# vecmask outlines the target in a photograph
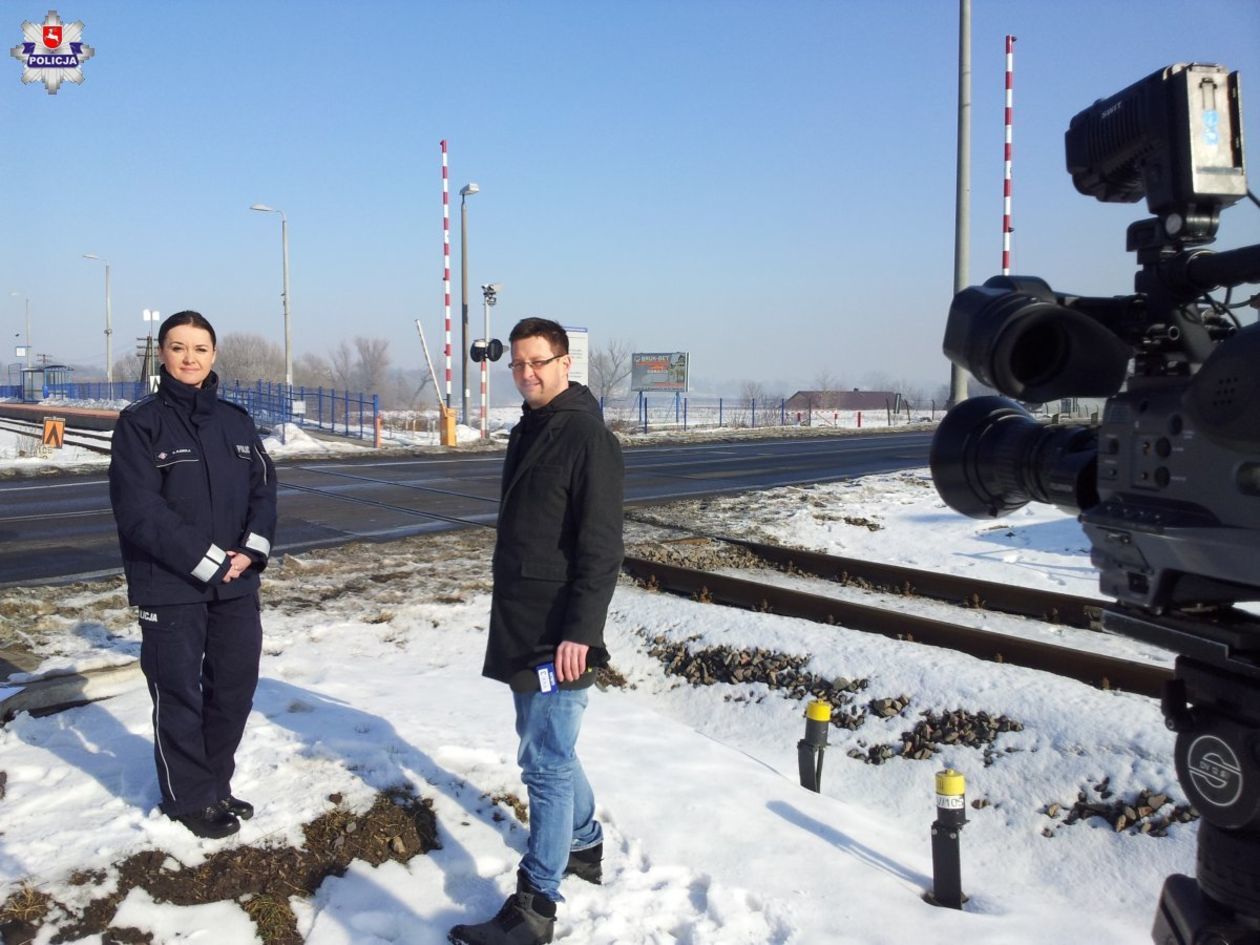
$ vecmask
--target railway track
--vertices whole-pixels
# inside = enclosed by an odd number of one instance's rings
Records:
[[[645,586],[707,602],[805,619],[904,640],[948,648],[982,659],[1036,669],[1071,678],[1099,687],[1158,697],[1172,674],[1171,669],[965,626],[892,609],[861,604],[757,581],[627,556],[622,569]],[[1054,603],[1053,613],[1071,612],[1077,605],[1070,606],[1053,595],[1002,586],[1006,594],[989,599],[982,596],[986,584],[931,572],[931,583],[924,576],[930,573],[821,555],[733,540],[731,544],[768,551],[768,560],[790,561],[798,571],[802,553],[808,556],[811,567],[829,579],[866,573],[894,577],[897,582],[908,581],[911,589],[917,580],[934,591],[926,596],[973,605],[982,600],[985,610],[1039,617],[1038,608]],[[1081,612],[1098,614],[1098,602],[1080,604]]]
[[[90,433],[77,429],[71,433],[68,428],[62,439],[64,445],[86,449],[99,454],[109,455],[111,438],[108,436]],[[0,429],[33,437],[37,442],[42,442],[43,425],[39,423],[11,418],[0,418]]]
[[[1172,672],[1165,668],[968,627],[909,613],[903,609],[871,606],[755,581],[629,556],[622,570],[641,582],[669,592],[728,605],[771,612],[961,651],[979,658],[1039,669],[1102,687],[1158,696]],[[897,566],[765,544],[726,536],[702,535],[705,539],[724,542],[788,573],[802,573],[867,590],[932,599],[968,608],[1015,615],[1082,629],[1099,629],[1101,603],[1095,600]],[[367,506],[398,511],[455,526],[493,527],[493,514],[470,517],[452,516],[310,486],[284,483],[285,488]],[[376,481],[397,486],[389,481],[340,472],[335,478]],[[455,491],[414,487],[455,496]],[[644,521],[660,528],[660,522]]]

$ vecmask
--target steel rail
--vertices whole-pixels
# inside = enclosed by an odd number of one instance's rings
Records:
[[[914,595],[961,605],[1029,617],[1082,629],[1101,630],[1101,614],[1104,602],[1087,598],[959,576],[732,538],[722,538],[726,542],[745,548],[757,557],[786,569],[799,571],[843,584],[861,583],[889,593]]]
[[[26,421],[12,420],[5,418],[0,418],[0,428],[12,432],[31,436],[42,441],[42,425],[32,422],[28,426]],[[80,448],[105,455],[110,455],[111,451],[110,447],[81,441],[73,438],[68,434],[63,434],[63,444]],[[84,435],[80,431],[76,431],[75,436]],[[98,438],[107,441],[107,437]],[[19,423],[23,426],[15,426]]]
[[[950,624],[942,621],[750,581],[627,556],[622,570],[643,583],[678,595],[785,616],[797,617],[908,641],[952,649],[982,659],[1045,671],[1105,689],[1116,689],[1154,697],[1160,696],[1165,682],[1173,678],[1170,669]]]

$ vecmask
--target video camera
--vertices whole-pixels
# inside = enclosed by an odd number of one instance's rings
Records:
[[[1176,63],[1075,115],[1065,136],[1067,166],[1077,190],[1106,203],[1145,200],[1154,217],[1129,225],[1126,247],[1138,257],[1134,295],[1092,298],[1056,292],[1040,278],[998,276],[957,293],[951,306],[943,346],[949,359],[1007,397],[977,397],[953,406],[933,438],[930,462],[936,488],[948,506],[971,517],[996,517],[1036,500],[1078,513],[1104,593],[1118,602],[1104,609],[1103,627],[1177,651],[1176,673],[1163,698],[1165,720],[1177,732],[1176,767],[1183,788],[1200,814],[1197,880],[1175,875],[1165,882],[1153,935],[1161,945],[1260,943],[1260,620],[1235,604],[1260,600],[1260,323],[1242,327],[1233,310],[1260,303],[1260,296],[1238,303],[1210,298],[1209,291],[1260,282],[1260,245],[1216,253],[1204,248],[1215,239],[1221,211],[1245,196],[1260,205],[1245,181],[1238,74],[1215,65]],[[1041,424],[1022,406],[1075,397],[1106,397],[1100,425]]]

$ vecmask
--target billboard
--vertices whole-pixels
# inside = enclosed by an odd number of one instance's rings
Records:
[[[631,367],[631,391],[686,391],[688,387],[688,354],[684,352],[670,352],[668,353],[633,353]]]
[[[568,337],[571,364],[568,377],[570,381],[587,385],[589,373],[589,338],[588,329],[580,327],[563,326]]]

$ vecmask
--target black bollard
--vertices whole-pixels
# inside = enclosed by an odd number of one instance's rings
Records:
[[[823,757],[827,743],[831,714],[831,707],[826,701],[814,700],[808,704],[806,711],[806,728],[805,737],[798,742],[798,760],[801,785],[814,792],[820,792]]]
[[[947,769],[935,775],[936,797],[936,819],[932,826],[933,890],[924,896],[929,903],[958,910],[967,899],[961,888],[960,850],[959,837],[961,829],[966,822],[965,809],[965,777],[954,769]]]

